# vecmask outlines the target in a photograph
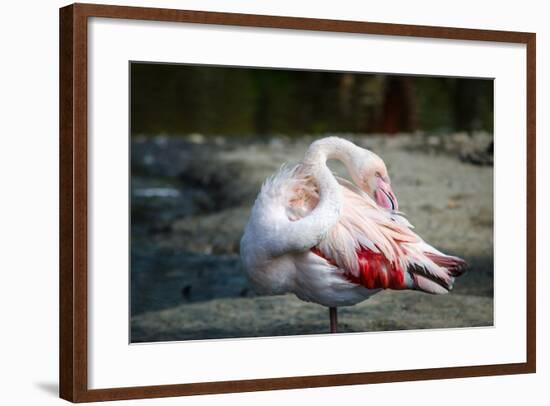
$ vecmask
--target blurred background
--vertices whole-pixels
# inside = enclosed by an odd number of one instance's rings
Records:
[[[340,309],[340,330],[346,332],[484,326],[493,325],[493,80],[475,79],[158,64],[131,63],[131,342],[328,333],[328,311],[319,305],[303,303],[291,295],[273,297],[256,295],[246,282],[239,259],[239,241],[261,183],[285,162],[298,163],[311,141],[331,134],[344,137],[379,154],[386,161],[400,206],[423,239],[446,252],[467,258],[472,269],[457,281],[451,295],[433,296],[417,292],[385,291],[358,305]],[[335,163],[332,169],[345,176],[343,168]]]
[[[492,132],[493,120],[493,81],[438,77],[404,76],[308,71],[234,68],[133,63],[132,68],[132,134],[153,134],[165,133],[178,134],[198,133],[208,135],[258,135],[281,134],[297,136],[330,132],[359,133],[383,133],[390,134],[420,130],[431,132],[480,131]]]

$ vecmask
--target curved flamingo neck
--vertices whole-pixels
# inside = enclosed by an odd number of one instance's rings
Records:
[[[308,149],[302,163],[303,170],[315,180],[319,189],[319,202],[309,215],[291,224],[293,234],[296,238],[293,246],[300,250],[308,250],[318,244],[338,221],[340,217],[343,205],[342,191],[338,182],[326,163],[328,159],[346,159],[354,145],[347,141],[333,137],[314,142]]]
[[[354,152],[356,152],[357,148],[354,144],[349,141],[335,137],[329,137],[314,142],[310,146],[307,151],[303,162],[306,164],[313,165],[326,164],[326,161],[333,159],[338,160],[345,164],[350,172],[354,169],[351,168],[353,159]]]
[[[357,148],[351,142],[335,137],[330,137],[313,142],[309,147],[301,164],[301,174],[313,178],[319,189],[319,200],[316,206],[308,215],[297,221],[288,222],[278,230],[280,238],[270,239],[269,250],[270,256],[274,257],[293,251],[306,251],[318,245],[327,234],[339,221],[343,207],[343,197],[341,187],[337,180],[327,165],[327,159],[337,159],[342,161],[348,168],[353,167],[353,155]]]

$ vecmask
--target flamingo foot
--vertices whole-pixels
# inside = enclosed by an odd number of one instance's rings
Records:
[[[329,307],[330,327],[330,333],[337,333],[338,326],[337,313],[337,307]]]

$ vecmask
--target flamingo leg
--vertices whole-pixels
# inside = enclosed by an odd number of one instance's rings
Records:
[[[333,333],[337,333],[338,322],[337,317],[337,307],[329,307],[330,327],[330,332]]]

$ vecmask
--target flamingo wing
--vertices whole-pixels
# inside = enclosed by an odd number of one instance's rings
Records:
[[[332,265],[344,270],[344,277],[351,282],[372,289],[415,289],[430,293],[439,294],[447,293],[452,287],[455,277],[461,274],[466,268],[466,263],[461,258],[446,255],[427,244],[412,230],[412,226],[402,215],[380,207],[365,193],[349,182],[339,178],[343,190],[344,206],[339,223],[331,229],[323,241],[311,250],[313,254],[320,256]]]

